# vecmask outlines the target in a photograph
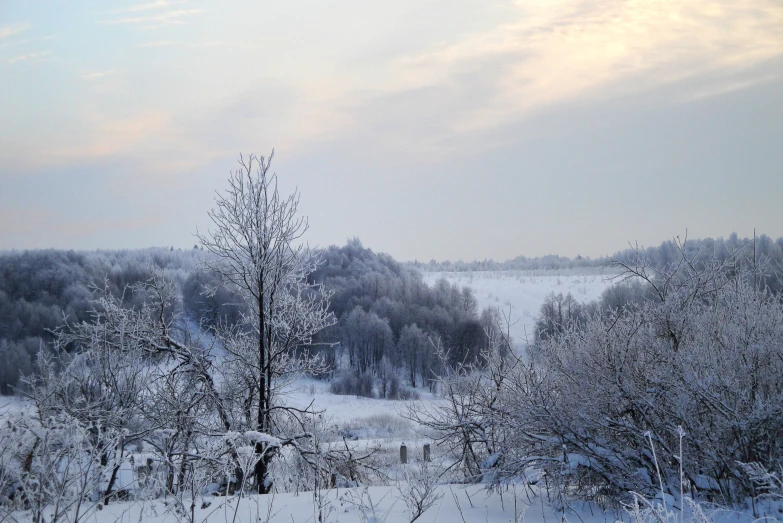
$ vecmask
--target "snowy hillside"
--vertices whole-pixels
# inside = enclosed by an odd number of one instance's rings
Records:
[[[607,270],[585,269],[580,273],[573,271],[507,271],[465,272],[423,272],[425,282],[432,286],[439,278],[445,278],[451,283],[469,287],[473,290],[480,309],[488,307],[497,307],[506,313],[510,313],[512,325],[511,334],[517,345],[525,345],[527,340],[532,340],[535,320],[541,306],[547,296],[552,293],[572,294],[578,302],[587,302],[597,299],[606,288],[612,285],[612,277],[617,273]]]

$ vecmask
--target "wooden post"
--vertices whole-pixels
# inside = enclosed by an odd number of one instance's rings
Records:
[[[431,460],[430,454],[431,448],[429,443],[425,443],[423,446],[423,458],[424,462],[430,462]]]
[[[404,442],[403,442],[400,447],[400,461],[403,465],[407,463],[407,448]]]

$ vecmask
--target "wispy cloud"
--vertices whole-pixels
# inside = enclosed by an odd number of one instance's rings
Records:
[[[136,46],[140,48],[157,47],[164,47],[177,45],[181,42],[169,40],[162,40],[160,41],[156,41],[141,43]]]
[[[234,43],[230,41],[220,40],[217,41],[210,41],[199,44],[192,44],[192,47],[221,47],[231,45]]]
[[[691,94],[687,94],[683,99],[685,101],[695,101],[714,97],[735,92],[778,79],[781,75],[768,75],[764,76],[756,77],[729,82],[719,83]]]
[[[28,23],[19,23],[5,26],[0,26],[0,39],[10,37],[18,34],[23,32],[31,27]]]
[[[117,73],[118,71],[114,69],[110,70],[96,71],[87,71],[85,70],[81,71],[82,78],[89,81],[101,79],[106,77]]]
[[[199,43],[186,44],[185,42],[173,40],[161,40],[157,41],[153,41],[137,44],[137,48],[156,48],[161,47],[182,46],[184,45],[191,48],[212,48],[223,47],[231,45],[234,45],[234,42],[223,40],[210,41]]]
[[[44,41],[49,41],[58,38],[58,35],[54,34],[38,38],[27,38],[18,40],[14,40],[0,43],[0,49],[3,49],[15,47],[26,44],[39,42]]]
[[[108,12],[115,13],[140,12],[150,10],[166,8],[170,5],[168,1],[164,0],[160,0],[156,1],[150,2],[145,3],[137,4],[123,8],[113,10]]]
[[[46,51],[35,52],[16,56],[7,61],[8,64],[14,64],[20,62],[27,61],[31,61],[40,62],[48,60],[52,55],[51,51],[46,50]]]
[[[783,13],[777,0],[746,0],[730,3],[715,0],[638,2],[626,1],[609,3],[541,0],[518,2],[518,12],[506,22],[484,32],[469,34],[458,40],[399,58],[392,67],[395,79],[388,90],[401,92],[447,85],[459,85],[458,79],[475,72],[489,73],[481,68],[494,60],[503,65],[492,74],[497,92],[456,115],[451,125],[456,132],[484,129],[507,122],[530,110],[577,98],[611,96],[650,88],[718,70],[738,70],[783,55]]]
[[[176,24],[184,24],[186,18],[204,13],[205,9],[180,9],[166,11],[156,15],[133,17],[128,17],[106,20],[102,20],[97,23],[104,25],[145,25],[162,26]]]

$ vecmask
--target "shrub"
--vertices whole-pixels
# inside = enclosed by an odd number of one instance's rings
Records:
[[[352,373],[348,372],[337,377],[330,383],[330,393],[337,395],[353,395],[361,397],[374,398],[374,385],[372,376],[365,374]]]

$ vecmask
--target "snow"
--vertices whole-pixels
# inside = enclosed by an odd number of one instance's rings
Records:
[[[197,497],[193,511],[194,521],[209,523],[226,522],[313,523],[319,521],[319,505],[324,523],[362,523],[366,522],[407,523],[410,519],[410,512],[402,500],[398,486],[360,488],[340,488],[321,491],[320,503],[312,492],[222,497],[206,495]],[[612,523],[631,520],[628,514],[616,511],[602,511],[598,506],[575,501],[564,513],[552,506],[538,488],[519,484],[506,486],[502,492],[491,492],[478,485],[439,485],[434,493],[440,497],[417,521],[423,523],[452,523],[467,522],[504,523],[522,522],[529,523],[577,522],[584,523]],[[189,519],[190,514],[175,514],[173,498],[152,501],[118,502],[103,506],[101,510],[94,509],[82,520],[98,523],[110,523],[118,521],[161,523],[175,522]],[[727,512],[708,514],[713,522],[751,523],[754,518],[749,515]],[[190,508],[190,500],[185,499],[185,505]],[[671,515],[680,516],[676,510]]]
[[[19,414],[28,411],[30,408],[30,403],[26,400],[22,398],[13,396],[0,396],[0,421],[7,416],[11,416],[15,414]]]
[[[450,283],[470,287],[474,292],[480,310],[489,307],[496,307],[507,314],[510,312],[511,326],[511,335],[518,346],[527,344],[533,337],[535,320],[546,297],[552,293],[565,295],[569,293],[579,302],[587,302],[598,299],[605,289],[612,285],[612,277],[617,273],[606,269],[583,269],[581,273],[573,270],[561,271],[491,271],[457,272],[423,272],[424,281],[431,286],[440,278],[446,278]]]
[[[382,437],[390,431],[383,431],[379,434],[369,434],[375,429],[386,427],[392,432],[404,435],[412,428],[408,422],[400,417],[405,410],[410,401],[403,401],[367,398],[350,395],[334,395],[329,392],[329,383],[309,378],[301,378],[289,390],[284,393],[286,405],[303,409],[311,404],[314,411],[322,411],[325,422],[341,427],[355,428],[364,426],[368,432],[367,437]],[[412,403],[423,402],[442,401],[439,397],[433,395],[425,388],[416,388],[420,398]]]
[[[131,465],[128,460],[124,460],[120,465],[114,487],[115,491],[122,490],[136,490],[136,482]],[[108,486],[108,480],[105,485]]]
[[[270,446],[279,447],[281,446],[281,440],[278,438],[265,433],[260,432],[251,430],[244,433],[244,438],[252,443],[265,443]]]
[[[575,453],[567,453],[568,464],[568,468],[575,469],[579,466],[590,467],[590,463],[589,459],[585,456],[581,454]]]
[[[499,453],[494,453],[481,461],[480,466],[483,469],[489,469],[495,466],[502,455]]]

